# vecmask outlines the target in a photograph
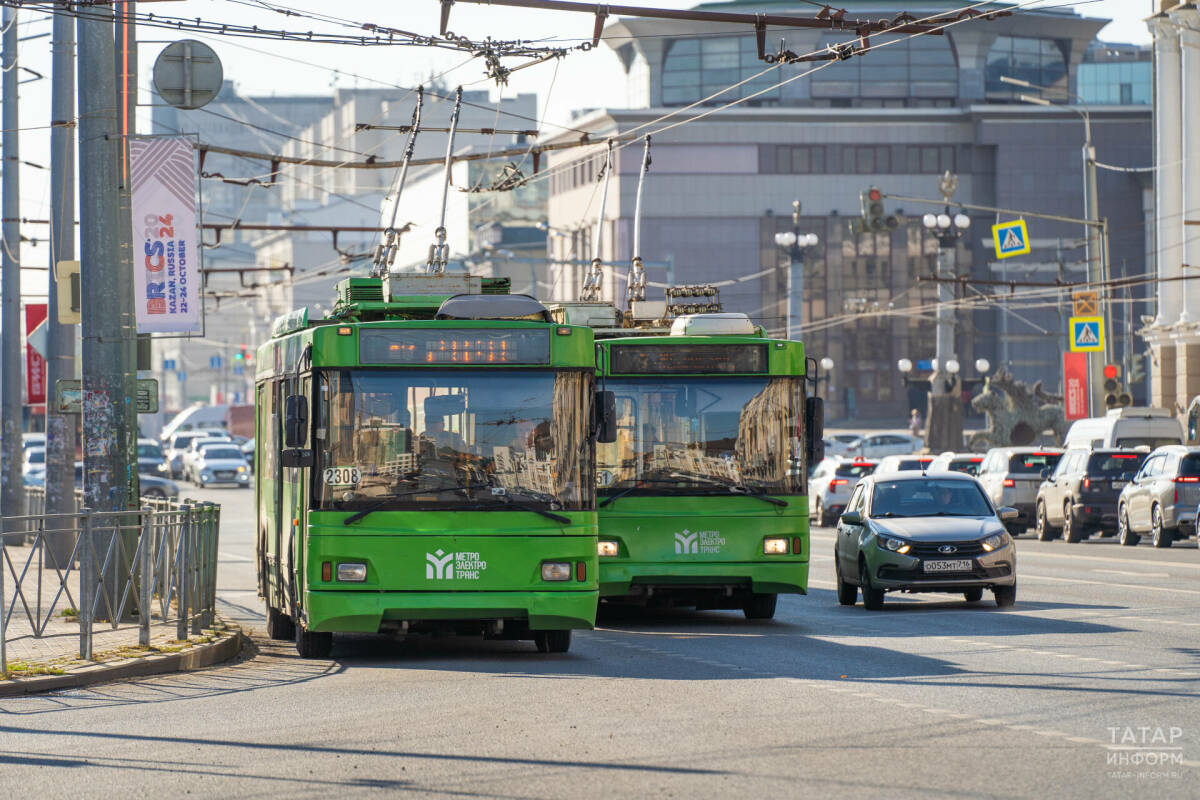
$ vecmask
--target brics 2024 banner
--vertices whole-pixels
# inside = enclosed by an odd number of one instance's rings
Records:
[[[132,137],[129,142],[129,158],[133,231],[136,320],[138,333],[188,333],[201,331],[201,283],[199,249],[196,233],[196,173],[193,139],[181,137]]]

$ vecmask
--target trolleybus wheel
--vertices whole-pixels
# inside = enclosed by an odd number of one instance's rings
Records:
[[[571,630],[540,630],[533,633],[535,643],[539,652],[544,653],[566,653],[570,647],[572,636]]]
[[[743,607],[744,614],[747,619],[756,620],[772,619],[775,614],[777,602],[777,594],[756,594],[750,595]]]
[[[330,655],[332,648],[332,632],[315,632],[306,630],[297,625],[295,639],[298,653],[303,658],[325,658]]]
[[[292,618],[280,610],[267,606],[267,633],[270,639],[278,641],[288,641],[295,639],[295,627]]]

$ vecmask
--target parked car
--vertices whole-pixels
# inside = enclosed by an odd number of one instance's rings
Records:
[[[139,473],[156,475],[160,477],[168,477],[170,473],[170,466],[162,449],[155,440],[147,438],[139,438],[137,442],[137,452]]]
[[[1159,448],[1148,455],[1137,474],[1122,490],[1118,500],[1118,538],[1121,544],[1131,546],[1138,544],[1143,534],[1150,534],[1155,547],[1170,547],[1173,542],[1195,533],[1197,506],[1200,501],[1200,448],[1175,445]]]
[[[984,458],[980,453],[958,453],[947,451],[936,456],[927,468],[927,472],[938,472],[951,471],[962,472],[973,476],[977,475]]]
[[[835,434],[824,437],[825,449],[826,456],[839,456],[848,455],[853,447],[862,437],[857,434]]]
[[[1012,606],[1016,596],[1016,558],[1014,542],[1004,523],[1016,515],[1015,508],[994,508],[976,478],[957,472],[926,474],[909,472],[887,476],[873,475],[862,478],[838,524],[834,551],[838,599],[842,605],[855,605],[860,591],[866,609],[881,609],[887,591],[961,593],[968,602],[980,601],[985,590],[992,590],[997,607]]]
[[[1182,426],[1170,410],[1162,408],[1140,407],[1123,407],[1109,410],[1105,416],[1076,420],[1069,428],[1064,442],[1066,448],[1128,448],[1146,446],[1152,449],[1172,444],[1179,445],[1184,443]]]
[[[182,471],[185,479],[196,482],[197,474],[195,467],[196,460],[204,447],[215,444],[226,445],[233,445],[232,441],[226,436],[211,436],[193,439],[183,454],[182,461]]]
[[[169,464],[172,479],[179,479],[184,476],[183,465],[183,455],[194,440],[200,436],[196,433],[188,432],[174,435],[170,440],[164,452]]]
[[[161,499],[173,499],[179,496],[179,486],[173,481],[152,474],[139,474],[140,496]],[[74,464],[74,484],[76,489],[83,489],[83,462],[77,460]],[[25,486],[44,486],[45,473],[41,472],[36,476],[36,480],[27,480]]]
[[[1072,449],[1065,452],[1052,472],[1040,486],[1036,499],[1036,530],[1039,541],[1048,541],[1062,536],[1070,543],[1080,542],[1100,530],[1110,535],[1116,531],[1118,499],[1122,491],[1139,470],[1149,453],[1130,450],[1104,450]]]
[[[931,455],[923,455],[911,454],[909,455],[895,455],[884,457],[879,462],[874,474],[891,474],[909,471],[928,471],[935,457]]]
[[[195,483],[202,487],[218,484],[230,484],[245,487],[249,487],[250,471],[241,450],[231,442],[201,447],[192,463],[192,469]]]
[[[1037,493],[1044,478],[1043,470],[1053,470],[1062,454],[1063,450],[1055,448],[1014,447],[1002,447],[987,451],[977,476],[991,502],[997,507],[1011,507],[1017,509],[1018,515],[1007,520],[1008,531],[1014,535],[1022,534],[1034,525]]]
[[[32,471],[44,471],[45,467],[45,448],[41,446],[32,446],[24,449],[23,454],[22,473],[26,474]]]
[[[820,461],[809,481],[810,517],[820,526],[830,526],[844,508],[857,481],[862,477],[870,474],[875,470],[877,462],[872,460],[837,457],[828,457]]]
[[[893,433],[863,435],[854,445],[849,448],[850,454],[867,458],[875,458],[895,454],[911,454],[919,451],[925,446],[922,439],[907,434]]]

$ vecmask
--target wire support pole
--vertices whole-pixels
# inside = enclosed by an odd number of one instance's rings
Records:
[[[646,276],[641,251],[641,224],[643,191],[646,175],[651,163],[650,151],[651,147],[651,137],[648,133],[644,138],[644,151],[640,169],[635,201],[631,267],[627,290],[627,302],[641,301],[645,300]]]
[[[3,76],[0,80],[2,132],[0,147],[4,162],[0,184],[0,205],[3,209],[2,248],[0,255],[0,295],[2,299],[2,321],[0,325],[0,349],[2,353],[2,371],[0,393],[0,514],[7,516],[22,515],[24,497],[21,462],[22,407],[21,388],[22,369],[20,328],[21,308],[20,252],[21,242],[19,223],[10,220],[20,215],[18,104],[18,39],[17,10],[6,7],[3,14],[4,27],[2,41]]]
[[[452,179],[452,161],[454,140],[461,109],[463,91],[460,85],[455,91],[455,103],[453,108],[445,158],[444,177],[439,223],[435,231],[435,243],[431,245],[427,262],[427,272],[431,274],[442,274],[447,266],[449,248],[445,224],[448,194]]]
[[[424,85],[417,87],[411,128],[397,178],[390,217],[381,242],[375,251],[371,273],[371,277],[380,277],[393,264],[398,251],[399,235],[395,227],[401,198],[406,180],[408,170],[414,151],[416,138],[420,130],[420,124],[423,105]]]

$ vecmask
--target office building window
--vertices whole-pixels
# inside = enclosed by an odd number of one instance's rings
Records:
[[[675,39],[667,44],[662,73],[663,104],[667,106],[686,105],[711,96],[766,69],[768,65],[758,59],[755,40],[753,36]],[[725,103],[735,99],[750,97],[746,102],[752,105],[779,100],[780,90],[774,85],[780,81],[780,70],[768,70],[764,75],[706,101],[705,105]]]
[[[1067,70],[1064,46],[1055,40],[1024,37],[998,36],[988,54],[986,65],[986,99],[992,102],[1017,101],[1018,95],[1028,90],[1001,82],[1001,76],[1008,76],[1024,80],[1039,86],[1067,88]],[[1052,94],[1048,99],[1055,99]]]
[[[927,36],[896,40],[886,37],[872,37],[872,45],[879,45],[867,56],[836,63],[814,73],[811,79],[811,93],[814,100],[829,100],[832,106],[851,98],[869,99],[881,106],[908,104],[919,98],[926,99],[936,98],[951,99],[957,96],[957,65],[948,37]],[[846,42],[845,36],[827,35],[821,41],[821,47]]]

